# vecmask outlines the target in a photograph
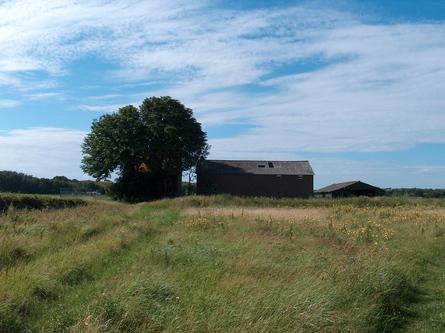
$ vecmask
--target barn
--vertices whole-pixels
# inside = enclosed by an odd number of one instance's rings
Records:
[[[308,161],[266,161],[244,160],[201,160],[197,166],[197,193],[202,195],[219,194],[225,193],[240,196],[294,197],[298,197],[307,198],[313,194],[313,183],[314,173],[310,164]]]
[[[335,183],[320,189],[315,192],[316,196],[323,197],[340,197],[363,196],[373,197],[376,196],[381,196],[385,194],[384,190],[375,186],[359,181],[348,181],[350,182]]]

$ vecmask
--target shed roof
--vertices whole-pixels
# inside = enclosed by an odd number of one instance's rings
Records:
[[[221,174],[242,174],[244,173],[262,175],[315,175],[308,161],[279,161],[257,160],[204,160],[199,162],[199,169],[208,173]]]
[[[317,190],[316,193],[329,193],[334,192],[340,190],[346,189],[352,185],[356,184],[363,187],[367,188],[380,189],[380,188],[374,186],[357,180],[358,181],[351,181],[339,183],[335,183]]]

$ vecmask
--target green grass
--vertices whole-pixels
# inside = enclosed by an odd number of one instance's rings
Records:
[[[0,216],[0,332],[338,332],[441,332],[445,330],[445,203],[438,200],[380,199],[310,200],[246,199],[218,196],[214,197],[190,197],[133,205],[103,201],[90,201],[87,205],[56,210],[13,211]]]

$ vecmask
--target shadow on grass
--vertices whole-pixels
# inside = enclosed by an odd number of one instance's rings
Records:
[[[392,288],[383,292],[378,295],[377,305],[377,312],[374,323],[371,325],[371,332],[397,332],[402,330],[408,323],[412,319],[418,316],[416,312],[410,310],[410,306],[417,303],[422,302],[425,297],[425,293],[411,283],[406,278],[400,277]]]

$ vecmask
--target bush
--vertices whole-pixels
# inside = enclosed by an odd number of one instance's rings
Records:
[[[0,194],[0,214],[5,212],[12,207],[15,209],[54,209],[69,208],[88,204],[84,200],[76,198],[61,198],[48,196],[30,195],[2,194]]]

